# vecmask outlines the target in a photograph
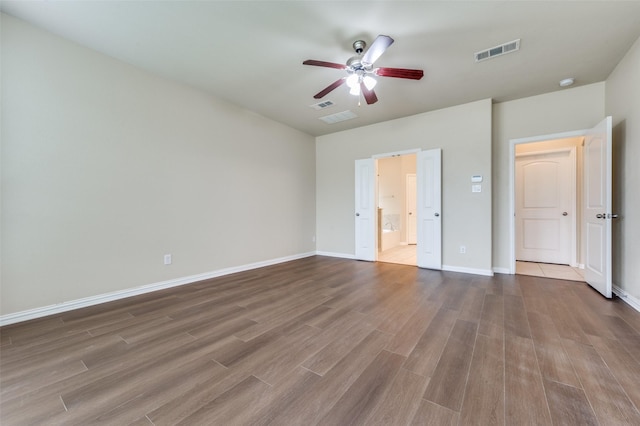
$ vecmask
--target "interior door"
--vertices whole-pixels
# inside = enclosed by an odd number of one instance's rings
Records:
[[[377,246],[376,241],[377,234],[376,229],[375,178],[376,174],[375,167],[375,162],[374,158],[355,160],[355,258],[360,260],[375,261],[376,259]]]
[[[406,234],[406,238],[407,244],[417,244],[417,226],[416,203],[417,188],[416,181],[416,174],[406,174],[406,184],[405,188],[406,196],[407,221]]]
[[[584,221],[583,229],[585,245],[585,281],[609,299],[612,295],[611,258],[611,230],[612,210],[612,149],[611,145],[612,117],[607,117],[590,131],[585,138],[584,153]]]
[[[574,177],[575,157],[571,149],[555,151],[517,155],[515,172],[516,184],[516,260],[562,264],[570,264],[573,240],[572,228],[575,211],[574,199],[575,183]]]
[[[416,173],[417,177],[417,265],[424,268],[437,269],[442,269],[442,242],[441,189],[441,149],[426,150],[417,153]]]

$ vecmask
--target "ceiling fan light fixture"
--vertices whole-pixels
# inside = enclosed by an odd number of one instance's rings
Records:
[[[352,89],[359,86],[359,77],[358,75],[354,73],[349,76],[346,81],[347,86],[351,88]]]
[[[363,96],[368,105],[376,103],[378,99],[373,89],[377,85],[377,80],[371,76],[392,77],[406,79],[420,80],[424,74],[423,70],[383,67],[374,69],[373,64],[386,50],[394,41],[391,37],[380,34],[365,51],[366,43],[359,39],[352,45],[357,55],[348,59],[345,65],[337,63],[309,59],[304,61],[302,65],[308,65],[345,70],[347,75],[335,81],[314,95],[314,99],[321,99],[329,93],[344,84],[348,86],[350,95]]]
[[[373,77],[367,75],[363,78],[363,82],[365,86],[368,90],[371,90],[376,86],[377,82]]]

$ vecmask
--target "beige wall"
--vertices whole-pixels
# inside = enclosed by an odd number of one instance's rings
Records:
[[[317,251],[342,255],[355,255],[354,234],[354,161],[380,154],[412,149],[425,149],[442,148],[443,164],[442,168],[443,202],[442,220],[443,228],[443,267],[487,272],[491,270],[491,101],[489,99],[319,137],[316,143]],[[471,193],[471,175],[484,175],[483,193]],[[459,245],[466,245],[467,254],[459,254]],[[469,220],[469,212],[473,213],[473,220]]]
[[[2,15],[2,274],[0,311],[2,315],[230,267],[313,252],[315,229],[315,138],[218,100],[206,94],[163,79],[46,33],[6,15]],[[163,266],[163,254],[173,254],[173,265]]]
[[[621,216],[613,222],[613,251],[614,255],[613,276],[614,284],[636,299],[636,303],[640,304],[640,155],[640,39],[638,39],[623,59],[616,67],[606,81],[606,114],[613,116],[613,150],[614,172],[614,190],[613,197],[614,211]]]
[[[604,118],[604,83],[594,84],[532,97],[501,103],[493,104],[493,194],[493,266],[498,271],[508,271],[510,266],[510,239],[509,218],[510,204],[509,184],[510,140],[581,130],[591,128]]]

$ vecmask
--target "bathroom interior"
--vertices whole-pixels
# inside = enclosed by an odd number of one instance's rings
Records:
[[[377,160],[378,228],[378,261],[416,265],[416,244],[415,202],[416,194],[415,184],[416,174],[416,154],[411,154],[381,158]]]

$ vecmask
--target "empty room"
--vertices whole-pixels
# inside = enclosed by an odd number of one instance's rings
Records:
[[[522,425],[640,425],[640,420],[640,103],[640,1],[90,1],[0,0],[0,425]]]

